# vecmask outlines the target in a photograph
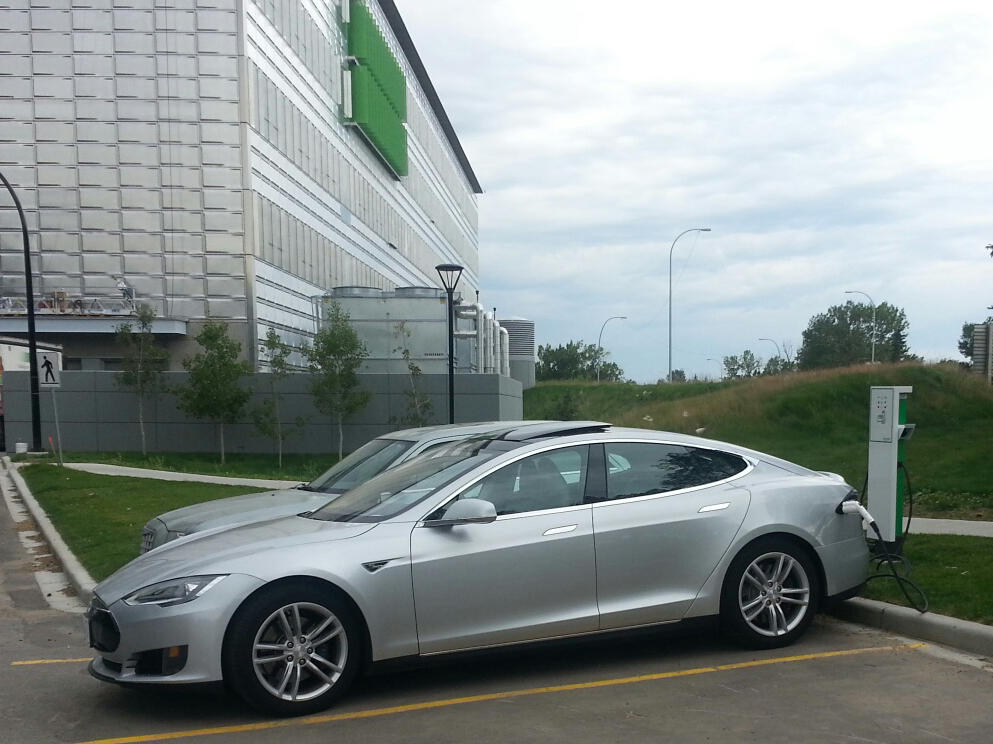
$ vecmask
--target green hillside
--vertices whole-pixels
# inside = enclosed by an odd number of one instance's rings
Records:
[[[918,426],[906,454],[914,490],[926,492],[924,499],[940,506],[944,494],[956,494],[954,507],[993,508],[993,390],[976,376],[965,374],[953,366],[876,365],[757,378],[731,383],[694,383],[670,385],[603,384],[583,383],[543,384],[525,392],[525,416],[529,418],[570,418],[603,420],[622,425],[690,433],[740,444],[773,454],[814,469],[836,471],[860,489],[866,473],[869,387],[873,385],[913,385],[907,418]]]

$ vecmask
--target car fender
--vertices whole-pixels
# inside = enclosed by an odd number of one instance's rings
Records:
[[[822,556],[831,554],[822,549],[841,543],[851,543],[854,548],[862,534],[859,520],[837,515],[834,510],[852,489],[847,484],[818,474],[805,477],[776,478],[748,485],[752,495],[748,511],[735,537],[685,615],[687,618],[719,614],[721,591],[729,565],[743,548],[756,539],[771,534],[791,535],[810,547],[823,571],[825,587],[838,591],[838,582],[834,578],[835,566],[825,563]],[[850,567],[844,567],[843,573],[850,577]]]
[[[418,647],[410,565],[410,523],[382,523],[363,535],[362,541],[344,540],[281,549],[272,561],[246,560],[256,576],[266,583],[256,591],[264,591],[266,584],[294,577],[312,578],[324,581],[338,588],[357,606],[368,631],[372,661],[417,654]],[[228,562],[227,567],[238,571],[239,565]]]

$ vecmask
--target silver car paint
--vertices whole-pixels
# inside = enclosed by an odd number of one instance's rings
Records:
[[[764,533],[785,532],[807,540],[822,557],[839,558],[840,566],[826,564],[829,594],[850,588],[864,581],[867,554],[858,516],[837,516],[833,508],[848,494],[849,486],[810,470],[753,451],[695,437],[615,429],[610,434],[588,434],[529,443],[489,460],[485,468],[460,478],[402,514],[380,524],[344,524],[293,517],[187,537],[142,556],[97,587],[97,592],[116,614],[121,608],[114,600],[164,578],[226,572],[255,578],[262,584],[288,576],[315,576],[336,584],[354,600],[367,622],[374,660],[419,653],[428,653],[594,631],[617,626],[623,612],[631,625],[711,614],[719,610],[721,584],[728,564],[744,545]],[[549,586],[541,580],[558,581],[567,559],[586,566],[586,577],[597,574],[588,546],[592,544],[590,521],[602,510],[605,524],[613,520],[605,503],[500,517],[493,523],[440,528],[424,526],[423,519],[474,482],[507,463],[546,449],[629,438],[698,446],[739,453],[756,463],[746,480],[747,490],[731,482],[717,487],[710,485],[639,502],[658,504],[697,523],[698,539],[692,545],[722,556],[682,616],[685,598],[668,602],[664,594],[645,587],[652,572],[644,571],[638,579],[652,608],[645,614],[615,597],[614,621],[608,613],[602,625],[590,597],[590,581],[572,576],[566,584]],[[491,580],[515,589],[519,581],[530,588],[521,599],[542,601],[538,615],[524,619],[517,608],[504,608],[488,624],[483,618]],[[204,602],[215,590],[185,606],[209,625],[224,626],[238,602],[220,607]],[[686,576],[674,566],[668,578],[679,582],[685,596],[707,565],[686,566],[693,561],[683,560]],[[618,550],[603,570],[605,575],[623,578],[624,566],[630,567],[632,554]],[[189,673],[207,677],[220,667],[211,660],[191,658]],[[473,559],[460,561],[453,558],[457,544],[477,546]],[[691,505],[708,506],[730,501],[730,507],[688,517]],[[159,621],[167,624],[176,608],[144,608],[160,614]],[[729,544],[727,534],[743,508],[746,513]],[[548,569],[533,567],[547,553],[554,557]],[[544,536],[546,531],[574,525],[576,529]],[[730,489],[752,495],[746,505],[737,493],[731,498]],[[485,555],[494,559],[494,569],[487,574]],[[526,547],[522,541],[537,538],[537,547]],[[530,581],[528,571],[539,570],[538,580]],[[445,588],[446,581],[460,588],[459,593]],[[365,567],[388,561],[375,571]],[[721,527],[709,533],[707,524]],[[220,644],[212,653],[219,658]]]
[[[334,494],[296,489],[283,489],[220,499],[190,505],[166,512],[150,520],[143,529],[152,534],[151,550],[179,537],[200,531],[251,523],[316,510],[332,498]],[[414,442],[413,446],[398,455],[388,466],[391,467],[411,459],[430,447],[478,434],[484,434],[495,430],[552,422],[538,421],[495,421],[467,424],[443,425],[402,430],[380,438],[385,439]]]
[[[598,627],[596,567],[591,506],[585,505],[533,513],[499,516],[494,523],[443,527],[417,526],[411,536],[411,565],[420,653],[432,653],[595,631]]]
[[[264,581],[252,576],[231,574],[195,601],[168,608],[153,606],[131,606],[122,601],[107,601],[102,583],[96,593],[106,604],[122,630],[120,646],[113,652],[101,652],[92,663],[95,672],[121,682],[142,682],[152,681],[168,684],[180,684],[216,681],[222,678],[220,649],[228,622],[244,598],[263,585]],[[135,657],[139,652],[182,645],[188,645],[188,663],[182,670],[174,675],[152,678],[134,673]],[[118,673],[105,665],[104,659],[121,664],[122,670]]]

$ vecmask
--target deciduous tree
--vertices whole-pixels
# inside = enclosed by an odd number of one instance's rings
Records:
[[[337,427],[339,460],[343,453],[343,421],[366,406],[371,398],[371,393],[359,388],[358,370],[367,353],[364,345],[350,324],[350,317],[338,303],[332,302],[328,307],[325,324],[316,335],[312,346],[304,350],[312,374],[311,391],[317,409],[332,418]]]
[[[281,470],[283,449],[286,439],[303,425],[303,420],[298,418],[294,428],[287,429],[283,424],[280,411],[281,395],[281,384],[289,373],[288,358],[292,350],[280,337],[276,330],[270,327],[261,346],[268,359],[270,396],[262,401],[251,413],[257,431],[273,440],[277,453],[278,466]]]
[[[195,338],[203,351],[185,359],[182,364],[189,374],[188,383],[176,388],[179,408],[194,417],[210,419],[218,425],[219,445],[222,465],[225,460],[224,425],[237,420],[250,396],[250,391],[240,386],[240,379],[253,370],[248,362],[240,361],[241,344],[227,335],[227,324],[221,321],[208,321]]]
[[[581,341],[570,341],[565,344],[554,347],[550,345],[539,345],[537,354],[536,377],[537,381],[554,380],[587,379],[596,379],[599,367],[599,380],[617,382],[623,378],[623,371],[616,363],[604,361],[609,354],[593,344],[587,344]]]
[[[813,316],[803,334],[803,342],[798,355],[798,361],[800,369],[810,369],[843,366],[870,360],[873,336],[872,309],[869,304],[849,301],[842,305],[831,306],[826,312]],[[908,322],[902,309],[884,302],[876,306],[875,357],[877,361],[897,362],[912,358],[907,343]]]
[[[162,373],[168,363],[169,356],[165,349],[156,344],[152,328],[156,313],[152,307],[142,303],[137,309],[134,325],[129,321],[123,323],[116,329],[115,340],[126,349],[121,364],[122,368],[115,376],[117,384],[133,391],[137,399],[137,408],[142,454],[147,456],[147,446],[144,419],[144,407],[146,398],[152,397],[162,390]]]

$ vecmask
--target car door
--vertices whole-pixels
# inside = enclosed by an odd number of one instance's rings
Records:
[[[580,633],[598,629],[592,507],[584,501],[588,455],[588,445],[537,452],[509,463],[467,486],[455,499],[479,498],[493,503],[499,516],[490,523],[435,527],[430,522],[441,517],[451,500],[413,528],[411,536],[411,563],[420,653],[428,654]]]
[[[593,507],[600,628],[609,629],[676,620],[681,619],[731,543],[744,518],[751,495],[735,481],[751,469],[751,465],[739,455],[703,448],[653,442],[611,442],[605,443],[606,477],[602,497]]]

